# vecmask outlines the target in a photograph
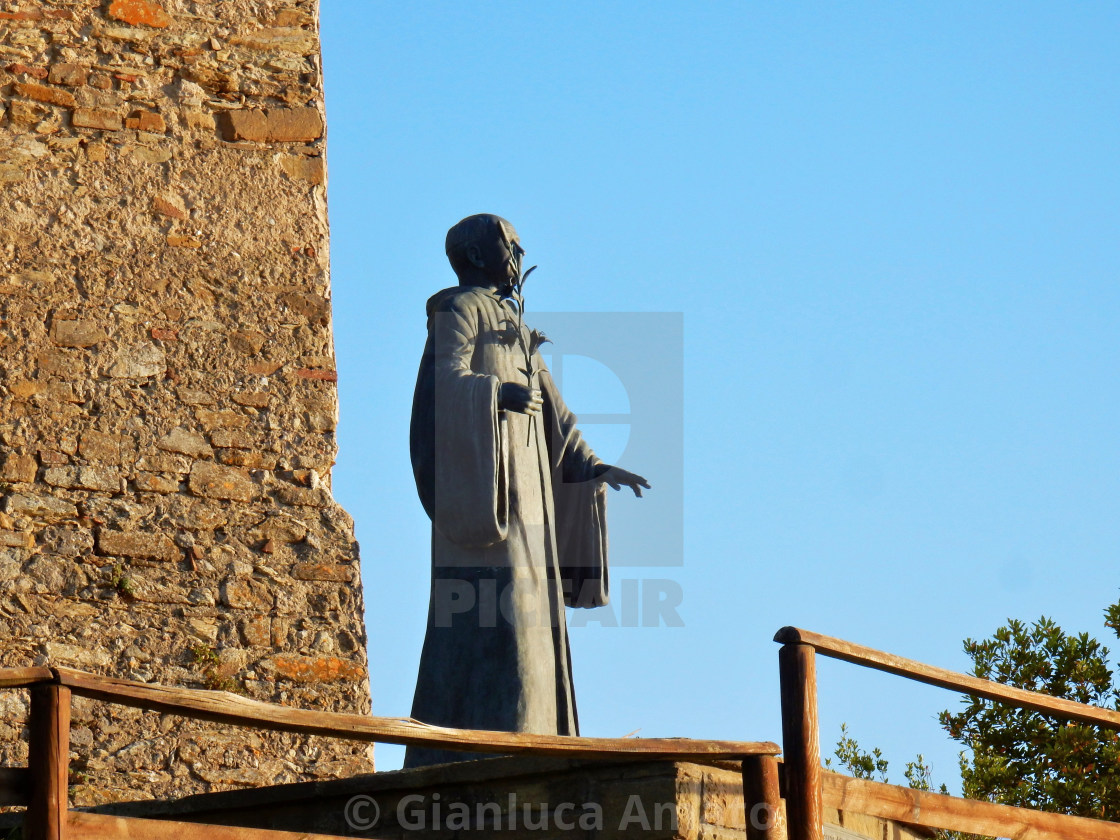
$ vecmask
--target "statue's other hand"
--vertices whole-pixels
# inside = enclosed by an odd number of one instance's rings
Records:
[[[507,382],[502,384],[499,391],[499,408],[503,410],[512,411],[534,416],[542,412],[543,400],[540,390],[530,388],[518,383]]]
[[[651,489],[651,486],[645,478],[617,466],[601,465],[597,470],[597,476],[598,480],[605,482],[615,490],[619,490],[623,486],[627,486],[632,489],[636,497],[642,497],[642,488]]]

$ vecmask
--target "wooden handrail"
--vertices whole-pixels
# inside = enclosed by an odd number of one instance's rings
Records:
[[[36,685],[58,682],[55,674],[48,668],[41,668],[30,667],[26,668],[14,668],[0,669],[0,688],[24,688]]]
[[[1033,710],[1062,719],[1120,730],[1120,712],[1014,687],[932,666],[835,638],[794,627],[784,627],[774,636],[774,641],[784,644],[800,644],[809,645],[822,655],[970,695]]]
[[[794,643],[783,645],[779,653],[779,665],[784,761],[786,781],[786,806],[787,832],[791,840],[822,840],[823,810],[821,795],[821,774],[815,652],[810,645]]]
[[[131,817],[127,818],[109,815],[72,811],[69,815],[68,826],[72,835],[87,840],[124,840],[141,837],[145,840],[347,840],[341,836],[206,824],[188,823],[166,820],[156,820]]]
[[[112,703],[227,724],[354,740],[503,754],[532,754],[594,759],[617,758],[628,755],[664,760],[711,759],[737,760],[750,755],[778,755],[781,749],[774,742],[749,742],[655,738],[597,738],[454,729],[428,725],[415,720],[307,710],[269,704],[225,692],[163,686],[116,679],[60,667],[53,670],[60,685],[67,687],[76,695]]]
[[[58,684],[43,684],[32,687],[29,719],[30,795],[24,833],[27,840],[61,840],[65,834],[69,806],[68,799],[69,753],[71,710],[71,692],[69,688]]]
[[[1120,840],[1120,824],[1082,817],[1052,813],[976,800],[970,800],[825,772],[823,776],[823,802],[826,807],[922,826],[992,836],[1020,838],[1032,840]]]
[[[47,669],[0,669],[0,687],[32,689],[30,768],[0,768],[0,805],[28,805],[24,830],[29,840],[62,840],[68,833],[105,840],[142,836],[157,838],[222,838],[226,840],[262,840],[296,838],[311,840],[342,840],[329,836],[205,825],[151,821],[69,811],[67,797],[71,695],[153,711],[226,724],[355,740],[504,754],[528,754],[590,759],[706,760],[743,760],[745,780],[760,801],[756,805],[770,815],[779,813],[775,743],[674,739],[609,739],[452,729],[428,725],[414,720],[315,711],[279,706],[221,692],[139,683],[59,667]],[[751,836],[771,840],[777,835],[768,830]],[[751,758],[770,765],[755,767]]]

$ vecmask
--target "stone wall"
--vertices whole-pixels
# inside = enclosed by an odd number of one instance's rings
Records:
[[[337,412],[330,304],[322,77],[318,49],[317,0],[20,0],[0,3],[0,588],[0,667],[54,663],[137,680],[238,691],[253,698],[311,708],[368,713],[369,699],[362,598],[352,521],[330,496]],[[178,720],[78,701],[74,710],[75,802],[185,794],[230,786],[338,776],[373,769],[366,747],[187,725]],[[0,691],[0,765],[25,762],[25,695]]]

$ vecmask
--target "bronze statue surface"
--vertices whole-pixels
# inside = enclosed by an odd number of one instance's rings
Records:
[[[412,712],[414,718],[432,724],[461,728],[577,735],[578,725],[564,606],[597,607],[607,602],[608,588],[605,486],[628,486],[638,495],[650,485],[640,476],[601,462],[583,439],[540,354],[545,337],[524,324],[524,251],[514,227],[498,216],[477,214],[461,221],[448,232],[446,250],[460,284],[435,294],[427,303],[428,334],[414,395],[410,453],[420,499],[432,520],[432,586],[427,628]],[[470,754],[409,748],[405,767],[475,758]]]

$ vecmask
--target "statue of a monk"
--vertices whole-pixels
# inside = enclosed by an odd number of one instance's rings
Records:
[[[510,222],[485,213],[465,218],[448,231],[445,248],[459,285],[437,293],[427,303],[428,335],[415,389],[411,429],[411,455],[419,496],[432,522],[432,588],[428,620],[412,713],[418,721],[455,728],[576,735],[578,727],[564,606],[597,607],[608,601],[605,487],[629,486],[638,496],[650,485],[641,476],[602,463],[582,438],[535,346],[539,340],[519,318],[522,246]],[[408,748],[405,767],[484,757],[479,754]]]

